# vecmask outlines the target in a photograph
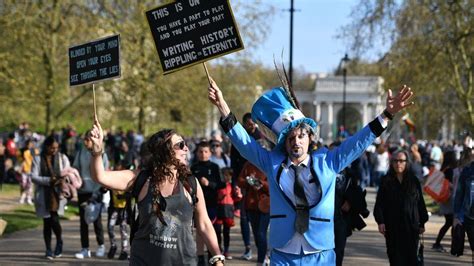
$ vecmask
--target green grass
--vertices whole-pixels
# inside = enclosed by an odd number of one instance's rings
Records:
[[[0,197],[11,197],[18,196],[19,198],[20,192],[20,188],[18,184],[3,184],[1,189],[0,192]]]
[[[35,228],[41,224],[42,224],[42,219],[37,218],[34,212],[23,210],[19,210],[15,209],[13,212],[1,214],[0,217],[7,221],[7,226],[3,234],[8,234],[12,233],[16,231],[28,229]]]
[[[5,213],[0,214],[0,217],[8,222],[7,226],[5,230],[4,234],[12,233],[16,231],[28,229],[35,228],[42,224],[42,218],[39,218],[36,216],[34,206],[22,205],[17,207],[12,211]],[[65,215],[60,219],[70,219],[75,216],[79,215],[79,210],[77,206],[67,205],[67,209],[65,211]]]

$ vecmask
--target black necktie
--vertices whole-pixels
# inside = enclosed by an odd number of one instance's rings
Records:
[[[308,227],[309,217],[309,213],[308,202],[304,190],[304,186],[303,179],[301,174],[305,166],[298,166],[292,165],[291,167],[295,173],[294,191],[295,197],[296,217],[295,226],[295,230],[301,234],[307,231]]]

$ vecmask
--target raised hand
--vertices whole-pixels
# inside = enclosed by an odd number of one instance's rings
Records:
[[[218,107],[220,103],[221,103],[223,98],[221,90],[220,90],[215,81],[211,78],[210,79],[210,85],[208,91],[208,98],[212,104],[216,105]]]
[[[210,85],[208,89],[208,98],[210,102],[218,108],[220,113],[222,117],[226,117],[230,112],[230,110],[225,100],[224,99],[221,91],[214,80],[210,77]]]
[[[90,138],[93,144],[91,150],[90,150],[92,154],[100,154],[102,153],[103,141],[104,137],[103,135],[103,131],[97,117],[95,117],[95,119],[93,127],[91,130],[90,134]]]
[[[410,100],[413,95],[411,88],[410,88],[405,85],[403,85],[395,96],[392,95],[392,90],[389,89],[388,94],[386,101],[386,109],[390,114],[394,115],[399,112],[399,111],[408,107],[414,104],[414,102],[410,101]]]

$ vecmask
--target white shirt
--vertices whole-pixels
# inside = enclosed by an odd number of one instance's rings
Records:
[[[441,162],[442,154],[442,150],[437,146],[433,146],[431,150],[430,157],[433,160],[439,163]]]
[[[302,250],[304,254],[311,254],[318,253],[322,251],[312,247],[302,234],[295,231],[295,233],[291,239],[281,248],[275,248],[279,251],[290,254],[300,255]],[[290,168],[293,163],[288,159],[281,174],[279,186],[287,197],[292,201],[294,206],[296,201],[295,199],[294,190],[295,174],[294,170]],[[317,187],[315,182],[309,182],[313,177],[310,170],[311,158],[309,154],[306,159],[299,164],[301,166],[307,166],[302,171],[301,175],[304,183],[304,189],[306,197],[310,206],[315,204],[318,199],[316,194],[311,191],[316,191]],[[383,128],[387,127],[388,123],[379,115],[377,118]]]
[[[318,250],[312,247],[304,237],[303,235],[295,231],[295,233],[291,239],[287,243],[284,247],[276,249],[282,252],[291,254],[300,255],[302,249],[304,254],[311,254],[321,252],[321,250]],[[311,156],[308,155],[307,158],[300,163],[299,166],[305,166],[302,171],[301,174],[304,184],[304,189],[307,200],[309,205],[314,205],[318,199],[316,194],[310,192],[316,191],[317,187],[315,182],[309,182],[313,177],[310,170]],[[295,199],[294,190],[295,174],[294,170],[290,168],[293,164],[288,158],[288,160],[282,171],[280,178],[280,187],[285,195],[292,201],[294,206],[296,201]]]
[[[389,169],[390,165],[389,158],[389,153],[386,151],[381,154],[377,153],[376,154],[376,160],[375,167],[375,171],[382,172],[386,173]]]

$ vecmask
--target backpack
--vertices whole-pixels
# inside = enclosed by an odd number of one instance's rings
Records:
[[[139,194],[144,185],[149,178],[151,174],[148,170],[145,169],[140,171],[133,186],[132,190],[126,193],[126,197],[127,201],[126,206],[128,214],[128,222],[130,226],[130,236],[129,241],[131,246],[135,234],[138,230],[139,224],[138,199]],[[191,190],[187,192],[190,194],[192,201],[194,207],[198,201],[197,194],[197,185],[196,178],[191,175],[187,177]],[[132,199],[135,201],[132,204]]]

